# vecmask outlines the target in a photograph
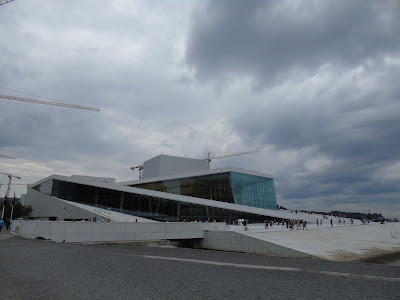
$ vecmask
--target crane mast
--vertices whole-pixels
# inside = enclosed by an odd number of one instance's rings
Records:
[[[70,108],[86,110],[95,111],[101,111],[97,108],[84,106],[66,103],[61,102],[47,101],[21,97],[12,96],[0,94],[0,98],[17,101],[34,103],[48,105],[53,106],[57,106]]]
[[[7,190],[3,201],[3,205],[1,217],[2,220],[4,216],[5,204],[9,195],[10,190],[11,186],[11,182],[13,177],[18,178],[16,179],[21,179],[21,177],[13,175],[8,173],[0,172],[0,174],[2,174],[8,176],[9,178]]]
[[[142,179],[142,175],[143,165],[139,165],[139,166],[132,167],[130,168],[133,172],[136,168],[137,169],[139,170],[139,179]]]
[[[12,220],[13,213],[14,207],[14,203],[13,201],[11,208],[11,213],[10,220]],[[28,184],[20,183],[11,183],[11,185],[22,185],[26,186]],[[4,184],[0,182],[0,188],[1,190],[1,186]],[[1,211],[4,211],[4,206],[3,204],[3,210]],[[4,217],[4,213],[2,212],[3,217]]]

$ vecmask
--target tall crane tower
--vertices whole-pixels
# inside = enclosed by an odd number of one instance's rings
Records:
[[[0,94],[0,98],[17,101],[34,103],[48,105],[53,106],[57,106],[70,108],[86,110],[95,111],[101,111],[97,108],[84,106],[66,103],[60,102],[50,101],[40,100],[29,98],[11,96]]]
[[[216,159],[226,158],[229,157],[241,155],[255,153],[260,151],[258,150],[254,150],[256,151],[249,151],[245,152],[235,153],[219,156],[214,157],[210,157],[210,151],[207,155],[207,158],[205,159],[208,163],[208,169],[210,169],[210,166],[211,160]]]
[[[12,220],[14,206],[15,204],[13,201],[11,208],[11,213],[10,220]],[[22,185],[26,186],[28,184],[20,183],[11,183],[11,185]],[[2,216],[4,217],[4,213],[3,212],[5,207],[5,203],[4,203],[2,212]],[[1,190],[1,186],[4,184],[0,182],[0,188]]]
[[[9,178],[7,191],[4,198],[3,203],[3,205],[1,219],[3,219],[4,215],[5,204],[9,195],[11,184],[12,177],[13,178],[21,179],[21,177],[12,174],[1,172],[0,173],[1,174],[8,176]]]
[[[142,175],[143,165],[139,165],[137,166],[129,168],[133,171],[136,169],[140,170],[139,171],[139,179],[142,179]]]

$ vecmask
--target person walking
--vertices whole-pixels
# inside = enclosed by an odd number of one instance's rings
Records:
[[[0,219],[0,232],[1,234],[2,227],[4,223],[3,219]]]
[[[333,226],[333,221],[331,217],[330,222],[332,228]]]
[[[305,220],[303,220],[303,230],[306,229],[307,231],[307,221]]]
[[[247,225],[247,221],[245,220],[242,222],[244,231],[247,231],[248,229]]]

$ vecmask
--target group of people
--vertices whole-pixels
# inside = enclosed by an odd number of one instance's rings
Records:
[[[283,229],[286,226],[287,229],[294,230],[295,227],[296,229],[297,230],[301,229],[303,230],[307,230],[307,221],[302,219],[301,220],[297,219],[291,219],[283,220],[282,218],[281,224]]]
[[[272,229],[274,225],[275,226],[280,225],[284,228],[286,227],[288,229],[292,230],[296,229],[297,230],[301,229],[303,230],[307,230],[307,220],[301,219],[283,219],[278,221],[276,220],[270,220],[266,219],[264,225],[265,223],[265,229]],[[330,223],[330,226],[333,227],[333,220],[331,217],[330,221],[326,216],[322,216],[324,217],[320,219],[316,218],[316,225],[319,226],[323,226],[323,219],[328,219]],[[244,229],[244,230],[248,230],[247,227],[247,223],[246,221],[238,222],[237,220],[233,222],[233,225],[243,225]],[[343,219],[343,220],[339,218],[338,222],[339,226],[341,224],[345,225],[345,219]],[[350,222],[352,226],[353,224],[353,219],[351,218]]]
[[[98,220],[96,216],[95,217],[87,219],[71,219],[70,221],[74,222],[78,221],[83,222],[89,221],[87,222],[97,222]],[[105,219],[104,217],[99,221],[102,222],[110,222],[110,218]],[[57,217],[55,221],[59,221],[59,217]],[[136,221],[137,223],[137,218]]]

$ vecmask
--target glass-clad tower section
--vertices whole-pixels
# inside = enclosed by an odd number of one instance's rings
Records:
[[[221,201],[223,202],[234,203],[234,197],[232,193],[230,181],[230,173],[223,173],[221,174],[215,174],[192,177],[186,177],[138,184],[130,185],[134,187],[169,193],[193,197],[211,200]]]
[[[268,178],[257,176],[245,174],[241,173],[231,172],[231,181],[232,189],[234,197],[234,203],[237,204],[261,208],[276,210],[277,208],[275,190],[274,186],[274,182],[272,178]]]
[[[226,172],[222,173],[212,174],[197,176],[169,179],[144,183],[132,184],[135,188],[140,188],[169,193],[219,201],[273,210],[277,210],[275,190],[273,178],[261,176],[251,175],[243,173],[233,172]]]

